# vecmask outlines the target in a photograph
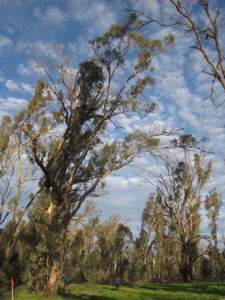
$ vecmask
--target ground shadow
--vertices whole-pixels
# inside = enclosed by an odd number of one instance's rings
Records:
[[[215,287],[209,286],[209,284],[205,282],[206,283],[189,283],[191,284],[186,283],[182,284],[183,283],[168,283],[170,284],[162,283],[154,283],[141,286],[137,288],[144,289],[153,291],[157,291],[156,292],[160,290],[167,292],[172,292],[176,293],[178,292],[189,293],[193,293],[201,295],[202,294],[211,294],[220,296],[224,296],[224,289],[222,290],[221,291],[220,287],[215,285]]]
[[[105,287],[104,285],[103,289],[111,290],[112,291],[116,291],[116,288],[110,287]]]
[[[76,295],[69,293],[67,298],[64,294],[64,288],[60,287],[58,289],[57,295],[61,297],[63,298],[61,299],[66,299],[77,300],[75,299],[84,300],[98,300],[96,299],[103,300],[112,300],[119,299],[109,296],[105,295],[101,295],[101,291],[94,291],[92,292],[97,294],[96,295],[84,294]],[[90,293],[92,291],[86,291]]]

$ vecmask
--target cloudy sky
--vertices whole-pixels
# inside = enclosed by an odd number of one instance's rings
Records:
[[[118,0],[38,0],[0,0],[0,103],[0,116],[7,114],[11,115],[20,109],[21,105],[26,105],[28,99],[32,98],[35,84],[40,77],[37,71],[32,68],[32,53],[37,53],[43,55],[51,48],[51,43],[56,40],[59,44],[63,44],[67,53],[76,53],[74,64],[78,63],[87,58],[90,53],[89,40],[103,34],[112,23],[122,22],[125,18],[126,1]],[[181,38],[177,27],[167,28],[152,24],[144,29],[143,33],[150,39],[161,39],[170,33],[174,34],[177,38],[175,48],[167,55],[160,55],[151,62],[155,69],[152,75],[156,78],[156,85],[149,90],[149,98],[157,103],[158,107],[155,113],[142,118],[138,117],[120,119],[121,125],[125,128],[123,133],[114,129],[110,132],[112,138],[119,138],[121,134],[129,133],[137,129],[147,130],[151,125],[159,125],[166,128],[183,127],[189,132],[199,138],[207,135],[216,146],[217,155],[214,156],[214,170],[205,192],[215,187],[225,196],[224,169],[220,154],[224,148],[225,144],[224,124],[225,106],[220,107],[217,112],[209,102],[211,79],[208,75],[201,73],[200,67],[190,61],[204,61],[202,55],[188,48],[192,40],[185,38]],[[139,169],[128,166],[117,174],[107,178],[107,189],[110,193],[98,199],[98,209],[102,211],[102,220],[107,219],[111,214],[119,213],[126,219],[130,218],[132,229],[137,235],[137,228],[140,224],[141,213],[150,192],[154,191],[153,187],[147,184],[141,184],[140,173]],[[173,9],[168,0],[140,0],[133,5],[147,14],[157,17],[163,9],[169,14]],[[210,0],[211,10],[215,14],[215,7],[220,7],[221,15],[225,13],[225,4],[223,0]],[[204,19],[204,15],[194,5],[193,10],[193,20]],[[220,234],[225,224],[225,215],[222,208],[220,219]],[[145,157],[145,163],[154,168],[155,161]],[[207,223],[203,221],[202,232],[208,232]],[[218,94],[221,86],[216,83],[215,90]],[[213,48],[209,54],[214,55]]]

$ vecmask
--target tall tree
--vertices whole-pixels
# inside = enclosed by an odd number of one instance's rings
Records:
[[[183,158],[181,161],[180,156],[176,156],[173,158],[167,156],[165,167],[165,172],[161,173],[153,173],[148,171],[149,178],[145,178],[153,185],[157,186],[158,202],[169,220],[168,224],[170,231],[172,231],[174,240],[178,244],[181,255],[180,268],[184,281],[193,280],[194,272],[194,262],[199,258],[198,247],[199,240],[202,238],[200,234],[199,229],[202,217],[201,218],[200,209],[202,204],[201,191],[209,179],[210,174],[212,170],[212,165],[211,161],[204,163],[208,154],[207,148],[208,150],[207,144],[202,143],[202,149],[197,150],[193,153],[188,152],[184,147],[183,151]]]
[[[57,277],[60,270],[60,259],[63,255],[66,232],[71,220],[76,214],[87,197],[99,195],[97,188],[104,187],[103,179],[112,172],[117,170],[130,163],[144,152],[148,152],[152,155],[157,155],[164,147],[160,147],[159,138],[163,135],[170,135],[178,131],[174,130],[169,131],[153,129],[146,134],[139,131],[130,134],[121,141],[115,139],[111,144],[104,141],[103,136],[107,133],[106,128],[109,121],[118,128],[115,117],[132,113],[153,113],[156,105],[146,100],[144,96],[144,87],[150,84],[154,84],[154,79],[148,75],[144,77],[143,72],[149,70],[153,57],[173,47],[174,38],[170,35],[162,41],[156,40],[150,41],[139,32],[131,32],[129,27],[137,21],[136,16],[131,16],[125,25],[120,24],[114,25],[102,36],[90,42],[94,55],[91,59],[79,64],[76,73],[71,66],[71,57],[67,56],[62,47],[54,45],[54,54],[46,59],[41,59],[34,55],[35,65],[39,70],[43,78],[36,86],[34,98],[30,101],[26,109],[24,109],[15,117],[15,121],[30,141],[30,158],[39,166],[43,173],[41,187],[52,194],[51,203],[46,212],[51,220],[55,211],[62,216],[58,251],[59,256],[53,263],[47,289],[46,296],[55,295],[58,285]],[[132,65],[126,65],[126,59],[128,55],[133,55],[134,60]],[[124,74],[124,78],[120,78],[120,72]],[[136,76],[141,77],[134,83]]]
[[[119,214],[112,216],[102,224],[99,225],[96,232],[97,238],[97,244],[100,251],[102,263],[102,268],[104,272],[104,278],[108,277],[113,272],[115,277],[117,274],[119,258],[118,252],[121,252],[124,245],[124,230],[119,231],[119,228],[124,229],[127,231],[126,226],[122,225],[123,220]],[[122,238],[122,241],[119,239]]]
[[[143,210],[142,217],[142,223],[140,235],[141,250],[144,264],[147,264],[147,257],[149,253],[151,246],[150,247],[151,238],[162,216],[161,208],[159,204],[155,198],[156,196],[153,192],[149,197],[147,202],[145,204],[145,209]]]
[[[4,245],[3,263],[0,267],[0,272],[5,268],[16,251],[16,244],[18,240],[18,236],[20,233],[19,226],[26,212],[38,194],[39,190],[35,195],[30,195],[30,199],[25,206],[23,201],[29,191],[28,188],[23,188],[25,184],[31,181],[37,180],[34,174],[36,169],[36,167],[24,159],[28,146],[27,139],[20,130],[15,128],[10,116],[3,116],[0,128],[0,189],[1,204],[0,213],[0,225],[1,225],[8,221],[7,226],[7,241]]]
[[[168,252],[169,254],[168,248],[165,247],[171,243],[166,235],[166,223],[167,223],[166,219],[162,210],[160,210],[157,223],[156,222],[155,233],[155,237],[154,239],[158,247],[157,246],[158,250],[157,253],[155,266],[159,265],[158,266],[157,270],[158,276],[158,278],[163,277],[166,272],[165,271],[165,267],[166,259],[168,258],[168,254],[165,253]],[[157,203],[158,205],[160,204],[158,203]]]
[[[218,193],[218,191],[215,187],[213,190],[209,191],[209,195],[206,196],[205,201],[205,208],[207,212],[207,216],[210,221],[209,226],[211,229],[211,233],[214,241],[214,245],[217,249],[217,236],[218,224],[219,212],[223,204],[221,199],[222,195]]]
[[[218,253],[217,242],[218,244],[217,238],[218,224],[219,212],[223,204],[221,199],[222,195],[219,194],[217,189],[215,188],[208,193],[210,194],[206,196],[205,201],[205,208],[207,212],[207,216],[210,221],[209,226],[211,230],[211,234],[214,242],[213,253],[214,259],[214,263],[216,270],[216,275],[218,272]]]

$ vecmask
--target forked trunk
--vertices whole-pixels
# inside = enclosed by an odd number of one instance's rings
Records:
[[[189,261],[189,258],[187,254],[186,256],[186,260],[181,272],[182,274],[183,280],[184,282],[188,282],[193,281],[193,266],[192,262]]]
[[[9,263],[11,258],[12,258],[15,253],[16,252],[15,247],[11,248],[13,237],[15,232],[15,228],[13,225],[10,229],[8,239],[6,244],[5,249],[4,261],[0,268],[0,274],[6,266],[8,266]],[[15,244],[16,246],[16,243]]]
[[[9,263],[14,254],[18,251],[17,250],[13,251],[12,250],[10,246],[7,246],[6,249],[5,254],[5,258],[3,263],[0,268],[0,274],[6,267],[6,265],[7,267]]]

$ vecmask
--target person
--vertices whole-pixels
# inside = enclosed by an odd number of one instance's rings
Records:
[[[65,277],[64,282],[64,288],[65,296],[68,297],[68,287],[70,282],[69,278],[69,274],[68,273]]]
[[[119,286],[121,282],[121,280],[117,277],[115,281],[116,286],[116,290],[119,290]]]

